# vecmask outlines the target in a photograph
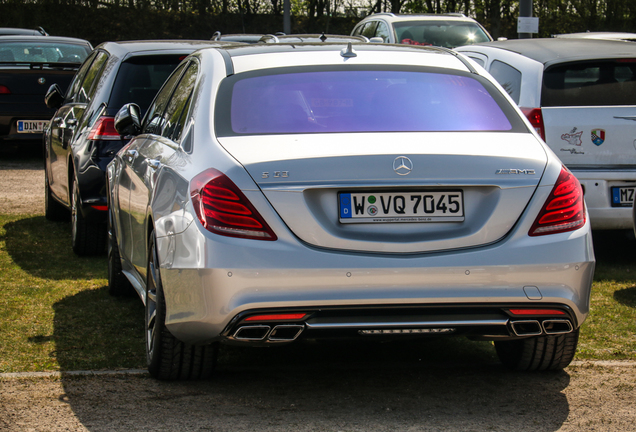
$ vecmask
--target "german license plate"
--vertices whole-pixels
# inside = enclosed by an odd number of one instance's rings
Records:
[[[628,187],[611,187],[612,197],[612,207],[631,207],[634,199],[635,188],[633,185]]]
[[[19,120],[17,123],[17,133],[42,133],[50,121],[36,120]]]
[[[363,193],[339,193],[339,219],[341,223],[415,223],[438,222],[464,222],[463,191],[459,191],[387,192],[377,193],[373,192]]]

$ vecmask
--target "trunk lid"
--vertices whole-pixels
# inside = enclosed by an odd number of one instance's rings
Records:
[[[284,222],[299,239],[314,246],[341,250],[386,253],[418,253],[478,246],[496,241],[502,237],[514,226],[534,193],[543,173],[547,160],[545,150],[532,134],[525,133],[375,133],[341,134],[277,135],[218,138],[223,147],[245,167]],[[370,208],[369,198],[374,197],[378,218],[348,220],[342,215],[347,197],[366,203],[365,212]],[[434,207],[432,219],[425,213],[425,205],[429,211]],[[404,218],[394,218],[401,211]],[[451,210],[463,210],[451,214]]]

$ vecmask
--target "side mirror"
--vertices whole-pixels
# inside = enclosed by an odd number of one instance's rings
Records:
[[[369,40],[370,43],[384,43],[384,39],[382,37],[376,36],[375,37],[371,37]]]
[[[127,103],[118,112],[115,117],[115,128],[120,135],[125,136],[137,136],[141,131],[140,110],[139,106],[133,103]]]
[[[64,101],[64,97],[61,89],[58,84],[52,84],[49,88],[46,94],[44,99],[46,106],[50,108],[57,109],[62,106]]]

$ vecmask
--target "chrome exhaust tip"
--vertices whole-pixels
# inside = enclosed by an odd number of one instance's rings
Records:
[[[514,333],[518,336],[537,336],[543,334],[543,330],[539,321],[535,320],[522,320],[518,321],[512,321],[511,326]]]
[[[258,325],[254,326],[244,326],[237,329],[233,336],[233,338],[237,340],[248,341],[262,341],[267,337],[270,332],[270,327],[265,325]]]
[[[565,334],[569,333],[573,331],[573,326],[569,320],[559,319],[555,319],[551,320],[544,320],[542,323],[542,327],[546,334],[552,335]]]
[[[290,341],[294,341],[302,333],[304,329],[303,325],[290,324],[288,325],[279,325],[275,326],[269,335],[268,340],[275,342]]]

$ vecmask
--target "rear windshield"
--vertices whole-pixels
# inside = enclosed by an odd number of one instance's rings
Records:
[[[572,106],[601,106],[636,105],[636,59],[622,59],[618,60],[570,63],[549,67],[544,73],[541,105],[545,107]]]
[[[186,54],[170,54],[168,55],[153,55],[132,57],[121,64],[111,94],[109,103],[109,107],[118,109],[126,103],[136,103],[140,108],[142,117],[143,116],[160,88],[171,73],[175,70],[177,66],[186,56]]]
[[[480,81],[471,77],[430,72],[361,70],[332,71],[289,73],[243,77],[239,74],[225,80],[219,94],[220,101],[216,105],[216,127],[218,135],[361,132],[436,131],[508,131],[512,129],[511,122],[500,106],[508,105],[499,93],[499,103],[495,100],[496,90],[491,94]]]
[[[485,32],[478,24],[470,22],[444,21],[410,21],[406,22],[398,22],[394,23],[397,43],[417,45],[431,45],[451,48],[483,42],[487,42],[491,40]]]
[[[60,43],[50,43],[36,41],[32,42],[6,42],[0,43],[0,63],[82,63],[86,58],[90,52],[89,47],[81,45]]]

